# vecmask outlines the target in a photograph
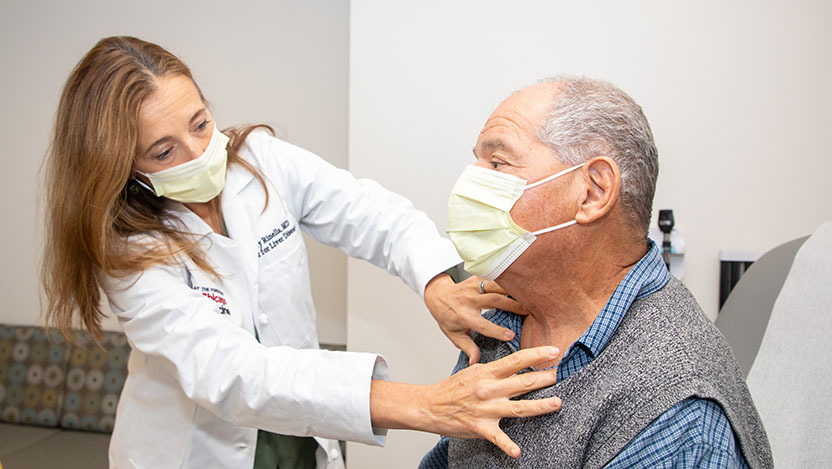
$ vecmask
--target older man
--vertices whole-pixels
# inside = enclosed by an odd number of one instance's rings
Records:
[[[658,170],[657,153],[650,128],[639,106],[626,94],[606,82],[560,76],[521,90],[502,102],[486,122],[475,147],[476,164],[466,169],[455,186],[449,204],[448,232],[465,262],[465,269],[495,282],[481,283],[481,291],[502,289],[525,306],[527,317],[495,309],[488,319],[515,331],[516,339],[506,343],[475,334],[484,363],[505,356],[515,350],[547,344],[568,352],[548,366],[557,366],[558,384],[529,394],[529,399],[557,395],[564,400],[559,413],[533,418],[503,420],[502,428],[524,451],[518,459],[510,458],[485,441],[444,438],[422,461],[421,467],[481,468],[656,467],[772,467],[771,454],[765,431],[728,345],[684,286],[668,274],[656,246],[647,237]],[[456,368],[468,365],[464,354]]]

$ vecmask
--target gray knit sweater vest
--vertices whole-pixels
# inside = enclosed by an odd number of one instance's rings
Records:
[[[643,429],[664,412],[688,397],[711,399],[719,403],[724,410],[738,439],[743,456],[751,468],[770,468],[773,464],[767,437],[741,373],[725,340],[702,311],[689,291],[678,280],[673,279],[661,290],[634,302],[602,353],[588,365],[556,385],[524,395],[528,400],[560,395],[563,402],[562,409],[553,414],[529,418],[504,418],[500,425],[511,439],[522,448],[521,458],[515,460],[507,456],[491,443],[484,440],[451,439],[448,464],[451,469],[464,468],[599,468],[609,462]],[[482,352],[482,362],[492,361],[512,353],[507,344],[479,335],[475,339]]]

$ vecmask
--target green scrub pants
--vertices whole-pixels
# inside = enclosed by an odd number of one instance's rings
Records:
[[[281,435],[259,430],[256,447],[254,469],[315,469],[316,465],[315,453],[319,444],[313,438]]]

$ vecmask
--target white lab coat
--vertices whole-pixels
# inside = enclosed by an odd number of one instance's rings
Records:
[[[369,408],[370,379],[385,379],[388,373],[383,358],[373,354],[318,351],[316,316],[311,294],[306,249],[298,227],[323,243],[333,245],[352,256],[366,259],[396,275],[420,295],[430,278],[460,261],[451,243],[438,235],[434,223],[405,200],[369,180],[359,180],[310,153],[258,131],[251,134],[241,155],[265,174],[270,199],[267,210],[262,214],[265,193],[256,178],[235,164],[229,168],[221,203],[229,238],[214,233],[198,216],[176,203],[169,220],[190,232],[203,234],[209,260],[222,274],[217,280],[183,259],[178,266],[158,266],[128,278],[102,277],[104,289],[132,348],[110,447],[110,465],[114,468],[252,468],[258,427],[281,434],[316,435],[318,469],[344,467],[337,443],[324,438],[348,440],[383,446],[386,432],[371,427]],[[253,338],[256,326],[261,343]]]

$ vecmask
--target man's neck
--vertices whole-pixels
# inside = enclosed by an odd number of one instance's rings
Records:
[[[499,284],[529,312],[524,322],[520,338],[521,349],[542,345],[555,345],[564,353],[591,325],[621,281],[646,252],[645,248],[641,250],[630,250],[630,255],[621,255],[624,249],[614,256],[608,256],[601,252],[582,256],[581,262],[572,264],[577,268],[569,269],[555,267],[547,269],[539,261],[534,271],[529,270],[528,275],[508,271],[498,280]],[[553,259],[549,266],[566,265],[565,261],[557,265]],[[556,360],[546,366],[554,366],[560,360]]]

